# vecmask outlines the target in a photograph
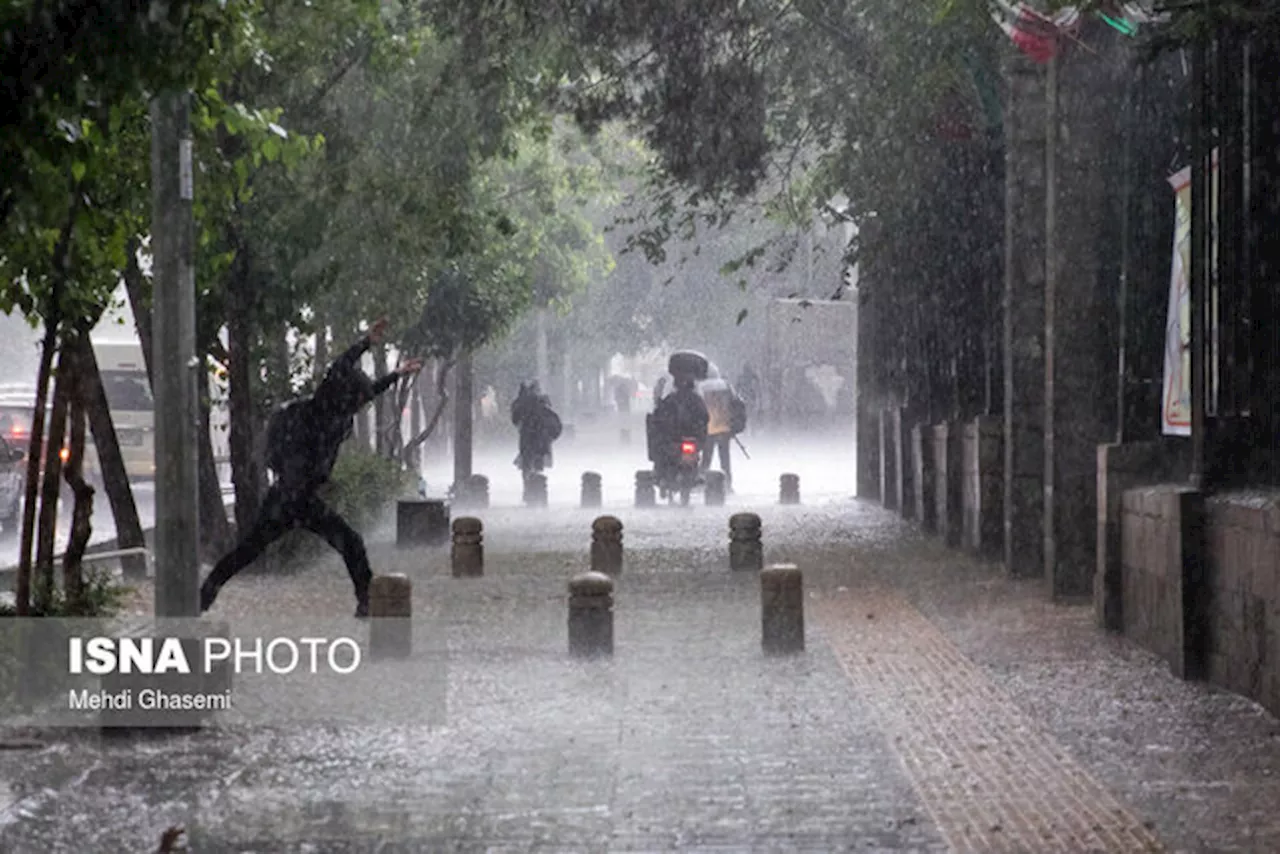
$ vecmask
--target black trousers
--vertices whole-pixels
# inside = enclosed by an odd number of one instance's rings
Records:
[[[731,457],[731,451],[730,444],[733,440],[731,434],[720,434],[708,436],[705,446],[702,463],[702,471],[708,471],[711,467],[714,455],[718,449],[720,461],[720,469],[725,475],[727,484],[732,484]]]
[[[329,507],[313,492],[299,495],[284,494],[277,486],[272,486],[265,497],[258,519],[236,547],[217,563],[201,587],[201,612],[211,607],[221,588],[233,577],[256,560],[269,545],[291,529],[303,528],[321,537],[342,555],[351,578],[358,603],[366,603],[372,575],[362,537],[341,516]]]

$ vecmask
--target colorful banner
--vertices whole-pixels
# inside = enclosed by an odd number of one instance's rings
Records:
[[[1191,431],[1190,300],[1189,295],[1191,197],[1191,168],[1187,167],[1168,179],[1175,192],[1176,211],[1172,266],[1167,314],[1162,405],[1162,430],[1165,435],[1189,436]]]

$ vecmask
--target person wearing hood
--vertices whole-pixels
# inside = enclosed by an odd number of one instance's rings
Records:
[[[265,497],[258,518],[234,549],[220,560],[203,583],[200,593],[202,614],[212,606],[222,586],[261,555],[268,546],[292,528],[304,528],[321,537],[342,554],[357,598],[356,617],[367,617],[371,571],[362,537],[318,495],[321,487],[328,482],[342,446],[354,431],[354,415],[400,379],[421,370],[421,359],[411,359],[380,380],[371,380],[360,367],[360,358],[373,345],[383,340],[388,322],[382,318],[371,326],[369,333],[334,361],[311,397],[292,402],[274,415],[267,431],[266,464],[275,477]]]

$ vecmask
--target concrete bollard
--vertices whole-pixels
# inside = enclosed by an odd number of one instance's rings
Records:
[[[587,472],[582,475],[581,498],[581,507],[586,508],[599,508],[602,504],[602,479],[600,474],[595,472]]]
[[[614,576],[621,574],[623,562],[623,523],[614,516],[601,516],[594,520],[592,527],[592,540],[590,552],[592,571]]]
[[[485,475],[473,474],[464,480],[462,491],[458,498],[458,507],[473,509],[484,509],[490,506],[489,486],[489,480]]]
[[[706,480],[705,491],[705,506],[724,506],[726,496],[726,475],[722,472],[708,471],[705,475]]]
[[[613,581],[604,573],[588,572],[577,576],[569,582],[569,608],[568,619],[569,651],[572,656],[579,657],[609,656],[613,654]]]
[[[483,577],[483,526],[480,519],[472,517],[459,517],[452,522],[452,534],[453,538],[451,553],[452,574],[454,578]]]
[[[526,505],[532,507],[546,507],[548,502],[547,489],[547,480],[544,474],[530,474],[525,480],[523,499]]]
[[[374,659],[405,658],[410,656],[412,651],[412,586],[408,577],[402,574],[376,575],[370,584],[370,621],[369,642],[370,656]]]
[[[656,507],[656,490],[654,473],[649,470],[640,470],[635,473],[635,506],[639,508]]]
[[[762,650],[769,654],[785,654],[803,652],[805,644],[803,582],[801,570],[795,564],[775,564],[764,569],[761,574]]]
[[[799,475],[788,473],[780,476],[780,503],[788,505],[800,503],[800,496]]]
[[[750,570],[759,571],[763,566],[762,525],[760,517],[753,513],[737,513],[729,519],[730,531],[730,543],[729,548],[730,568],[734,570]]]

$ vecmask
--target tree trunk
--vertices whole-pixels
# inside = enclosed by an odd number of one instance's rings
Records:
[[[422,431],[422,398],[421,389],[424,372],[419,372],[413,379],[410,385],[410,436],[416,436]],[[420,475],[422,471],[422,457],[420,445],[415,445],[413,448],[403,451],[404,460],[415,475]]]
[[[145,546],[145,538],[119,446],[94,351],[88,336],[80,335],[75,341],[78,383],[77,395],[83,402],[101,468],[104,488],[112,511],[119,548],[132,548]],[[145,560],[140,557],[126,558],[125,569],[131,574],[141,574],[145,569]],[[143,324],[138,322],[140,332]]]
[[[379,456],[386,457],[390,456],[392,451],[392,413],[394,395],[383,394],[376,399],[373,406],[375,451]],[[387,374],[387,356],[385,344],[378,344],[371,348],[374,367],[375,379],[380,379]]]
[[[18,616],[30,615],[32,570],[32,547],[34,538],[42,455],[41,451],[45,427],[45,414],[53,355],[56,348],[57,319],[55,314],[52,320],[46,318],[46,330],[41,350],[41,357],[37,378],[37,391],[29,440],[19,563],[15,586],[15,605]]]
[[[64,444],[69,392],[68,381],[74,374],[73,370],[64,371],[69,360],[65,351],[60,353],[47,441],[45,445],[45,459],[40,498],[40,509],[36,559],[36,574],[34,588],[37,610],[47,614],[52,604],[55,586],[53,565],[56,545],[56,533],[62,464],[61,453]]]
[[[199,411],[201,422],[201,433],[198,445],[199,515],[202,558],[213,561],[231,546],[231,530],[222,496],[222,492],[212,445],[211,424],[211,405],[207,381],[199,391]]]
[[[425,428],[411,439],[406,445],[403,453],[407,454],[417,448],[430,437],[442,419],[450,399],[447,390],[448,376],[455,362],[451,360],[439,365],[439,369],[436,378],[435,392],[436,404],[434,411]]]
[[[75,220],[81,197],[73,185],[67,217],[54,252],[53,279],[44,314],[45,330],[37,379],[36,399],[29,442],[19,563],[15,586],[16,612],[19,617],[30,614],[32,571],[31,549],[35,538],[36,508],[40,475],[41,452],[45,426],[45,413],[52,362],[57,345],[57,335],[61,320],[61,299],[66,277]]]
[[[328,337],[329,331],[327,320],[327,315],[322,314],[316,323],[316,338],[315,353],[312,368],[313,379],[317,385],[322,379],[327,369],[330,356],[330,350]]]
[[[253,297],[248,280],[248,260],[242,247],[228,279],[228,309],[229,449],[235,497],[235,513],[238,532],[248,532],[259,512],[261,499],[259,466],[255,454],[254,432],[255,422],[252,388],[252,348],[254,321]]]
[[[69,417],[71,434],[69,455],[63,476],[74,494],[74,508],[68,545],[63,558],[63,585],[67,614],[74,615],[84,613],[82,560],[92,533],[92,516],[95,490],[83,478],[83,461],[86,429],[85,384],[84,380],[86,369],[83,353],[88,345],[87,335],[81,331],[74,338],[64,360],[70,370],[59,379],[67,382],[67,396],[70,401]]]

